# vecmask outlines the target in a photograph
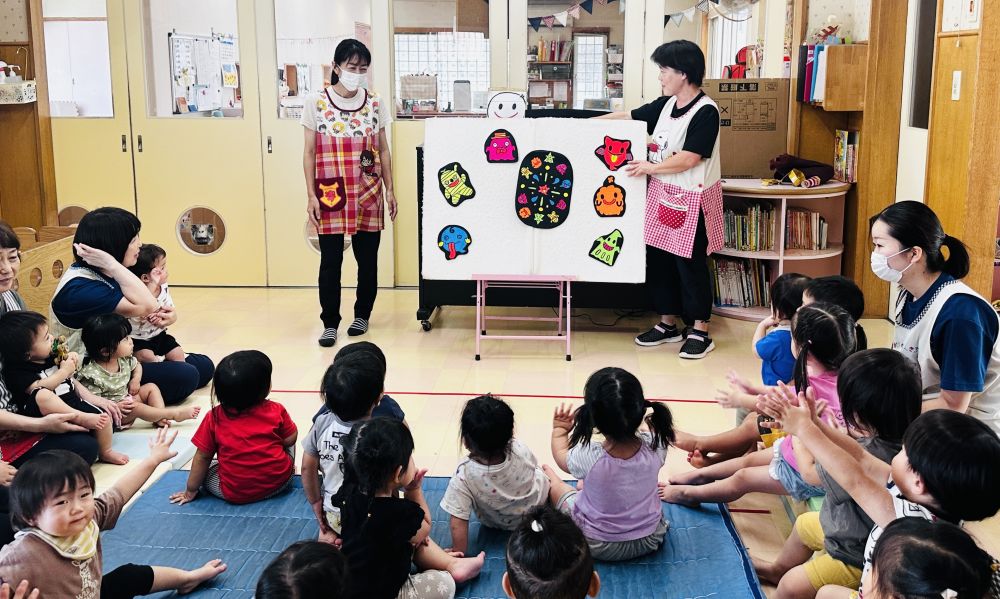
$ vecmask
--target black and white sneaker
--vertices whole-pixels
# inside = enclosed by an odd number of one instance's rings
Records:
[[[355,318],[347,331],[349,336],[359,336],[364,334],[367,332],[369,325],[368,320],[361,318]]]
[[[318,340],[319,345],[323,347],[331,347],[336,344],[337,336],[337,328],[325,328]]]
[[[676,343],[682,341],[683,337],[675,325],[666,325],[661,322],[648,331],[640,335],[635,338],[635,344],[642,346],[655,346],[666,343]]]
[[[679,357],[687,359],[700,359],[706,356],[707,354],[715,349],[714,343],[707,333],[694,329],[689,330],[685,341],[679,353]]]

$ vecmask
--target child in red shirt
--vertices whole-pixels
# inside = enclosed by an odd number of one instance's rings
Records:
[[[171,503],[184,504],[195,499],[200,489],[229,502],[239,504],[251,503],[274,496],[287,488],[294,474],[294,447],[297,440],[297,428],[283,406],[267,399],[271,386],[272,363],[266,355],[256,349],[234,352],[223,359],[218,366],[213,377],[213,392],[218,403],[204,419],[192,440],[197,449],[189,476],[186,489],[171,496]]]

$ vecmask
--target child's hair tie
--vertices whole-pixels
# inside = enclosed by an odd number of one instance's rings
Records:
[[[530,526],[533,532],[539,533],[543,532],[543,528],[541,524],[538,520],[532,520]]]
[[[942,599],[957,599],[958,593],[950,588],[946,588],[941,594]]]

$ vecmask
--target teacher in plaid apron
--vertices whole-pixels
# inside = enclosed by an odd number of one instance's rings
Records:
[[[647,245],[647,284],[661,321],[651,329],[635,338],[636,344],[646,346],[684,342],[679,353],[680,358],[701,359],[715,348],[708,329],[714,297],[707,257],[723,246],[723,216],[719,140],[720,117],[718,107],[701,89],[705,71],[705,57],[697,45],[687,40],[679,40],[660,45],[650,57],[659,67],[659,78],[664,96],[629,112],[616,112],[599,118],[643,120],[654,140],[649,147],[649,160],[629,163],[623,168],[629,176],[648,176],[644,237]],[[679,319],[690,325],[681,331]]]
[[[346,235],[351,237],[351,246],[358,265],[358,283],[353,322],[347,330],[349,336],[361,335],[367,332],[377,292],[377,255],[384,222],[383,193],[390,219],[395,220],[397,205],[393,191],[390,154],[385,129],[391,119],[385,99],[363,87],[371,61],[370,51],[359,40],[347,39],[339,43],[335,51],[331,85],[305,99],[301,122],[305,130],[303,167],[307,186],[307,214],[318,233],[321,255],[318,286],[324,330],[318,340],[319,346],[328,347],[335,345],[340,322],[341,273]]]

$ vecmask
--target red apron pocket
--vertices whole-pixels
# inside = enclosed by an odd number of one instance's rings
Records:
[[[688,207],[681,196],[665,195],[658,200],[657,215],[660,222],[666,226],[673,229],[679,229],[683,227],[688,213]]]
[[[328,178],[317,178],[315,182],[315,192],[320,204],[321,212],[338,212],[344,209],[347,192],[344,177],[330,177]]]

